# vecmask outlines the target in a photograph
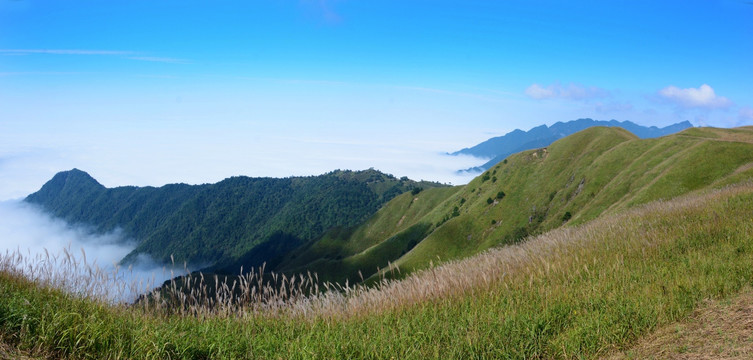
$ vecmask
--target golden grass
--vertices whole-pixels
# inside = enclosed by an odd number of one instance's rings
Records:
[[[49,269],[39,269],[51,256],[32,263],[9,255],[0,258],[0,271],[42,280],[36,286],[57,287],[76,292],[73,296],[14,283],[12,276],[0,288],[9,300],[0,304],[0,320],[18,349],[31,352],[40,343],[40,350],[83,358],[378,358],[590,358],[633,348],[637,340],[684,319],[706,299],[727,299],[751,284],[750,242],[753,232],[753,183],[749,183],[648,204],[616,215],[606,216],[582,225],[555,230],[516,245],[493,249],[463,260],[454,260],[414,273],[401,280],[383,279],[372,287],[326,284],[321,287],[313,273],[290,278],[257,270],[236,277],[206,278],[199,274],[177,279],[134,306],[115,306],[78,300],[78,296],[97,298],[101,287],[83,283],[75,277],[56,284]],[[107,279],[87,270],[85,261],[64,261],[83,279]],[[70,287],[78,284],[97,290],[91,294]],[[385,271],[400,271],[392,266]]]
[[[494,288],[507,287],[524,280],[551,276],[568,277],[574,272],[589,271],[588,264],[581,267],[585,257],[594,262],[603,260],[596,257],[604,255],[613,256],[615,271],[618,271],[623,257],[631,253],[643,252],[675,239],[666,232],[677,230],[662,228],[661,223],[666,216],[683,216],[694,209],[703,208],[708,201],[752,191],[750,183],[694,195],[685,196],[669,201],[660,201],[641,206],[621,214],[602,218],[577,227],[560,228],[530,239],[520,244],[494,248],[472,257],[451,261],[416,272],[401,280],[384,279],[374,286],[325,284],[321,292],[313,274],[290,279],[282,275],[273,275],[273,280],[264,280],[258,271],[245,274],[238,283],[221,285],[213,298],[207,299],[206,285],[199,278],[193,293],[187,296],[179,295],[181,302],[180,308],[193,315],[226,315],[238,316],[259,315],[343,318],[373,314],[446,298],[457,298]],[[233,296],[236,287],[241,289],[242,297]],[[397,267],[390,267],[382,272],[399,271]],[[621,242],[613,242],[614,238],[620,238]],[[159,305],[163,307],[169,303],[164,302]]]
[[[320,288],[316,273],[289,277],[278,274],[265,274],[262,267],[233,277],[205,279],[203,274],[192,274],[174,279],[166,286],[151,292],[138,305],[149,312],[202,317],[223,317],[286,316],[310,318],[343,318],[373,314],[446,298],[456,298],[493,288],[499,288],[545,276],[566,275],[575,272],[589,271],[588,264],[582,265],[584,257],[591,257],[595,264],[599,255],[612,254],[616,270],[626,254],[646,250],[673,239],[659,223],[666,215],[681,216],[695,208],[701,208],[711,200],[752,191],[753,186],[748,183],[740,185],[643,205],[617,215],[600,218],[580,226],[555,229],[519,244],[495,248],[465,259],[451,261],[416,272],[401,280],[383,279],[374,286],[324,283]],[[111,302],[127,291],[146,288],[149,284],[129,284],[118,282],[117,276],[87,264],[85,254],[80,261],[66,249],[63,256],[46,255],[28,258],[17,252],[8,252],[0,258],[0,271],[24,277],[40,285],[61,289],[92,299]],[[381,272],[400,272],[399,268],[391,266]],[[634,232],[637,227],[642,229],[640,233]]]
[[[706,202],[713,199],[751,191],[750,184],[709,192],[704,195],[685,196],[674,200],[654,202],[617,215],[595,220],[579,227],[560,228],[532,238],[520,244],[494,248],[472,257],[445,263],[440,266],[417,272],[400,281],[384,281],[377,287],[360,291],[343,303],[345,313],[359,313],[376,309],[394,308],[443,297],[461,295],[495,286],[503,286],[513,278],[528,277],[573,270],[571,265],[578,262],[582,256],[591,255],[595,247],[605,247],[605,252],[623,255],[622,250],[640,250],[658,245],[659,241],[673,241],[671,237],[661,236],[662,229],[652,227],[660,218],[658,214],[687,212],[695,208],[702,208]],[[628,234],[637,221],[645,221],[643,233],[635,233],[617,243],[611,242],[615,234]]]
[[[59,289],[92,300],[110,303],[120,302],[132,295],[148,292],[155,286],[152,282],[142,280],[131,282],[123,281],[124,275],[128,275],[133,279],[131,268],[124,273],[117,267],[110,272],[101,268],[94,262],[88,262],[85,251],[81,248],[81,257],[77,256],[69,247],[64,249],[59,253],[50,253],[46,248],[44,254],[32,254],[28,251],[25,255],[19,248],[13,251],[7,250],[4,254],[0,254],[0,271],[12,276],[21,277],[34,283],[38,286]]]
[[[747,288],[737,295],[728,300],[707,300],[705,304],[695,311],[688,320],[665,326],[649,334],[642,339],[632,348],[624,352],[612,355],[608,359],[612,360],[635,359],[692,359],[696,360],[715,359],[753,359],[753,289]]]
[[[22,360],[33,359],[22,352],[0,341],[0,360]]]

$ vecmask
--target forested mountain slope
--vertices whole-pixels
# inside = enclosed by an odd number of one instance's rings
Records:
[[[434,183],[418,183],[405,178],[399,179],[375,170],[357,171],[334,171],[320,176],[281,178],[232,177],[215,184],[194,185],[174,184],[158,187],[130,187],[105,188],[85,172],[75,169],[57,174],[37,192],[28,196],[25,201],[39,205],[52,214],[71,223],[89,225],[99,232],[122,230],[125,236],[138,242],[136,249],[126,257],[125,262],[133,261],[138,254],[147,254],[159,261],[171,261],[171,254],[177,263],[186,262],[201,265],[211,265],[218,262],[229,263],[257,246],[267,246],[269,256],[278,256],[310,239],[315,239],[331,228],[355,226],[369,217],[385,202],[408,190],[440,186]]]
[[[230,274],[266,263],[266,270],[291,274],[313,272],[322,281],[345,282],[375,281],[390,266],[389,275],[398,277],[439,262],[471,256],[491,247],[518,242],[529,235],[572,224],[577,224],[617,211],[659,199],[668,199],[693,191],[753,179],[753,127],[731,129],[693,128],[663,138],[641,139],[622,128],[592,127],[552,143],[549,147],[513,154],[464,186],[444,187],[391,177],[372,170],[361,172],[337,171],[317,177],[278,179],[232,178],[209,186],[170,185],[160,188],[104,188],[86,174],[76,170],[60,174],[26,200],[42,204],[54,214],[69,221],[96,225],[99,232],[120,228],[141,242],[128,259],[142,252],[166,261],[173,253],[178,262],[184,259],[209,265],[206,271]]]

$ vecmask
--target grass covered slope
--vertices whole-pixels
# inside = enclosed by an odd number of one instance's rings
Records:
[[[453,189],[438,189],[398,198],[387,204],[371,219],[354,230],[323,238],[321,243],[309,247],[328,260],[328,266],[344,272],[352,282],[359,277],[354,271],[361,269],[366,277],[376,272],[376,265],[384,269],[389,263],[399,266],[403,274],[439,261],[467,257],[494,246],[514,243],[525,237],[562,226],[582,223],[606,213],[612,213],[658,199],[666,199],[701,189],[726,185],[753,177],[753,128],[726,129],[694,128],[669,136],[653,139],[640,139],[620,128],[593,127],[555,142],[547,148],[523,152],[512,155],[466,185]],[[431,209],[415,209],[410,206],[431,203]],[[290,270],[304,269],[303,261],[299,263]],[[378,250],[383,247],[392,248],[391,252]]]
[[[719,138],[689,136],[684,132],[656,139],[638,139],[622,129],[614,128],[592,128],[555,142],[548,148],[516,154],[498,164],[448,199],[447,206],[440,210],[446,214],[453,212],[452,206],[459,206],[460,214],[440,226],[396,263],[408,269],[424,267],[431,259],[463,257],[496,245],[514,242],[523,237],[567,224],[578,224],[595,218],[604,213],[615,212],[654,200],[670,198],[693,191],[726,183],[731,179],[740,180],[753,175],[749,168],[753,162],[753,131],[746,129],[690,129],[691,133],[719,133]],[[501,191],[505,193],[503,198],[497,198]]]
[[[653,138],[672,134],[691,127],[692,123],[685,121],[662,128],[652,127],[644,127],[628,121],[619,122],[615,120],[607,121],[587,119],[579,119],[566,122],[558,122],[549,127],[541,125],[527,131],[515,130],[503,136],[491,138],[470,148],[466,148],[455,152],[450,155],[466,154],[482,158],[492,158],[488,162],[478,167],[467,170],[486,171],[514,153],[548,146],[555,141],[564,137],[586,129],[590,127],[598,126],[619,127],[627,130],[641,138]]]
[[[389,262],[399,258],[409,251],[428,235],[433,226],[427,219],[447,198],[459,191],[461,187],[427,189],[417,193],[413,192],[400,195],[385,205],[373,216],[364,223],[352,229],[338,229],[328,232],[320,239],[291,253],[290,257],[279,266],[279,270],[287,273],[316,272],[323,281],[342,282],[348,280],[351,284],[376,273],[378,268],[385,268]]]
[[[498,248],[470,258],[415,273],[401,281],[388,281],[375,288],[326,294],[284,306],[267,314],[200,312],[200,316],[160,315],[161,311],[106,305],[36,286],[3,269],[0,276],[0,331],[6,343],[21,351],[50,353],[60,357],[87,358],[166,358],[185,359],[208,358],[393,358],[412,359],[439,358],[593,358],[628,349],[643,336],[688,317],[707,299],[727,299],[753,284],[753,185],[749,184],[646,205],[615,215],[605,216],[579,226],[554,230],[521,244]]]
[[[607,357],[611,360],[632,359],[644,359],[648,360],[661,359],[749,359],[753,358],[753,290],[749,287],[737,294],[724,299],[717,299],[706,301],[692,313],[688,319],[662,327],[641,338],[636,345],[627,350]]]
[[[217,184],[199,186],[173,185],[163,188],[126,188],[106,189],[87,176],[69,185],[54,179],[29,200],[50,204],[53,213],[105,223],[101,229],[108,230],[123,222],[123,230],[145,238],[131,256],[143,251],[166,261],[173,253],[179,263],[185,260],[219,264],[206,270],[228,276],[266,263],[266,269],[287,274],[315,272],[321,281],[375,283],[388,270],[390,276],[401,276],[439,262],[471,256],[491,247],[506,244],[565,225],[573,225],[659,199],[666,199],[702,189],[732,184],[753,177],[753,128],[730,129],[692,128],[673,135],[652,139],[639,139],[622,128],[592,127],[552,143],[550,147],[513,154],[464,186],[431,188],[431,184],[421,184],[371,171],[357,172],[339,171],[317,177],[280,179],[231,178]],[[78,200],[68,204],[51,195],[61,191]]]

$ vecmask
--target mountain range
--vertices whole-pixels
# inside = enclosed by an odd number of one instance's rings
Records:
[[[149,255],[158,262],[186,262],[195,266],[208,266],[234,261],[254,249],[264,249],[264,259],[258,265],[322,235],[326,231],[334,227],[351,227],[363,222],[385,203],[405,191],[414,191],[443,185],[429,182],[416,182],[405,178],[399,179],[372,169],[361,171],[338,170],[319,176],[280,178],[268,178],[232,177],[215,184],[194,185],[172,184],[157,188],[128,186],[107,189],[84,171],[74,169],[58,173],[37,192],[28,196],[24,201],[42,206],[46,211],[71,223],[90,226],[99,233],[121,230],[125,238],[135,240],[138,245],[121,263],[129,264],[141,254]]]
[[[615,120],[605,121],[586,118],[565,122],[556,122],[552,126],[542,125],[533,128],[527,131],[517,129],[503,136],[495,137],[489,139],[472,147],[453,152],[448,155],[470,155],[475,157],[491,159],[481,166],[463,170],[459,172],[481,172],[487,170],[510,155],[519,152],[548,146],[554,141],[590,127],[596,126],[619,127],[627,130],[640,138],[654,138],[675,133],[694,126],[689,122],[685,121],[662,128],[653,127],[645,127],[626,120],[621,122]]]
[[[374,281],[385,275],[399,277],[439,262],[467,257],[495,246],[516,243],[529,236],[563,226],[578,224],[658,199],[666,199],[696,191],[723,186],[753,178],[753,127],[730,129],[690,128],[669,136],[644,140],[619,127],[592,127],[556,141],[546,147],[512,154],[465,185],[450,187],[395,178],[372,170],[359,172],[337,171],[317,177],[278,179],[235,177],[208,186],[170,185],[159,188],[126,187],[106,189],[82,171],[74,170],[58,174],[27,200],[70,222],[89,224],[102,232],[120,228],[140,243],[126,261],[143,252],[163,261],[174,255],[177,261],[202,262],[207,266],[204,271],[228,275],[266,263],[266,270],[290,274],[316,272],[321,281],[346,282]]]
[[[552,358],[583,357],[648,358],[665,355],[732,358],[745,352],[749,330],[743,326],[749,318],[753,275],[750,215],[753,211],[753,126],[732,129],[692,128],[661,138],[641,139],[621,128],[593,127],[553,142],[547,147],[512,154],[464,186],[420,188],[400,178],[366,183],[379,193],[401,182],[407,189],[352,226],[334,226],[320,236],[276,255],[277,261],[269,269],[278,273],[223,274],[230,267],[264,258],[266,250],[217,261],[216,266],[164,284],[128,306],[108,304],[99,289],[111,287],[97,269],[81,272],[75,262],[51,284],[38,275],[50,273],[50,258],[25,260],[18,252],[0,260],[0,333],[0,358],[250,358],[261,357],[386,358]],[[103,223],[110,216],[93,216],[87,206],[109,203],[115,209],[144,189],[106,189],[85,173],[76,170],[59,174],[31,200],[68,218],[89,217]],[[174,185],[151,189],[143,197],[159,199],[165,213],[184,197],[174,191],[203,192],[202,188]],[[220,200],[219,192],[211,191],[189,211],[206,214],[212,203],[226,208],[234,203]],[[257,179],[244,178],[232,193],[243,200]],[[336,172],[324,175],[364,181],[369,172]],[[320,213],[326,200],[318,197],[306,211]],[[263,243],[272,245],[290,240],[286,233]],[[65,284],[83,284],[84,291],[66,292]],[[172,223],[181,219],[163,215],[154,221]],[[319,284],[319,280],[339,280],[339,285]],[[325,197],[338,191],[326,192],[312,191]]]

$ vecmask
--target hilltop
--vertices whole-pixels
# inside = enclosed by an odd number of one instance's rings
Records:
[[[67,293],[55,287],[78,282],[94,290],[102,274],[77,268],[82,264],[70,260],[68,274],[45,282],[45,259],[24,259],[22,254],[0,255],[0,350],[16,355],[40,355],[57,358],[354,358],[547,358],[648,357],[687,352],[706,357],[750,350],[745,328],[734,322],[751,320],[744,302],[749,298],[753,271],[750,215],[753,210],[753,127],[730,129],[695,128],[657,139],[641,139],[621,128],[593,127],[554,142],[549,147],[513,154],[464,186],[414,189],[393,198],[358,225],[335,227],[321,236],[292,250],[274,267],[290,274],[248,274],[232,277],[209,277],[199,273],[176,279],[134,305],[109,305],[95,293]],[[73,171],[52,179],[47,190],[85,196],[107,190],[83,172]],[[351,279],[351,285],[333,285],[319,281]],[[322,273],[320,280],[310,273],[292,276],[303,269]],[[363,275],[366,285],[352,285]],[[699,329],[698,321],[714,323]],[[697,344],[699,336],[711,344]],[[38,195],[50,201],[47,191]]]
[[[555,141],[588,128],[596,126],[619,127],[627,130],[640,138],[653,138],[668,135],[693,127],[691,123],[687,121],[678,123],[662,128],[641,126],[629,121],[620,122],[615,120],[605,121],[586,118],[564,122],[557,122],[550,126],[542,125],[533,128],[527,131],[517,129],[503,136],[495,137],[489,139],[472,147],[453,152],[449,155],[468,155],[491,160],[480,166],[464,170],[462,171],[479,172],[487,170],[512,154],[524,151],[548,146]]]
[[[300,278],[271,282],[243,282],[239,288],[251,297],[238,297],[239,302],[228,303],[227,293],[238,284],[228,284],[223,294],[199,303],[192,296],[177,303],[161,301],[129,306],[107,304],[85,293],[68,294],[44,284],[30,282],[27,277],[44,269],[45,263],[34,262],[13,271],[18,255],[0,257],[0,350],[12,356],[27,355],[51,358],[126,358],[223,359],[286,358],[295,359],[340,358],[460,359],[473,358],[596,358],[624,352],[627,358],[689,353],[708,358],[750,349],[749,336],[730,339],[725,335],[744,335],[746,329],[733,321],[750,322],[749,314],[718,315],[707,316],[712,332],[700,347],[686,324],[710,304],[739,304],[753,280],[752,236],[753,188],[749,181],[719,190],[707,190],[668,201],[654,202],[576,226],[556,229],[519,244],[492,249],[472,257],[417,272],[399,281],[384,280],[374,287],[345,287],[342,291],[313,292],[303,297],[291,290],[300,288]],[[96,282],[100,275],[89,272],[90,280]],[[256,297],[260,290],[273,296]],[[87,275],[73,268],[70,273]]]
[[[281,178],[268,178],[232,177],[215,184],[194,185],[172,184],[157,188],[127,186],[107,189],[84,171],[74,169],[58,173],[37,192],[28,196],[24,201],[41,206],[46,211],[71,223],[93,227],[98,232],[121,230],[127,239],[134,239],[139,245],[122,261],[127,264],[141,254],[147,254],[157,261],[211,265],[221,261],[230,262],[253,249],[264,248],[264,261],[272,261],[305,242],[318,237],[330,228],[355,226],[365,220],[385,203],[403,192],[441,186],[435,183],[413,181],[406,178],[399,179],[372,169],[361,171],[338,170],[318,176]]]
[[[527,237],[563,226],[578,224],[655,200],[671,198],[697,190],[730,184],[753,176],[753,131],[750,127],[733,129],[693,128],[661,138],[643,139],[619,127],[591,127],[539,149],[525,151],[509,156],[464,186],[447,187],[395,178],[372,170],[361,172],[337,171],[317,177],[280,179],[235,177],[213,185],[192,186],[176,184],[158,188],[105,188],[84,172],[74,170],[58,174],[38,192],[29,196],[27,201],[43,204],[48,211],[69,221],[95,225],[100,232],[120,228],[141,242],[125,261],[143,252],[165,262],[173,255],[177,261],[201,262],[208,265],[203,272],[231,275],[266,264],[265,270],[288,274],[315,272],[320,282],[374,282],[382,276],[400,277],[439,262],[467,257],[496,246],[516,243]]]
[[[275,270],[290,273],[313,271],[326,280],[355,282],[372,275],[372,281],[385,273],[377,273],[377,268],[400,267],[400,276],[439,262],[467,257],[493,247],[516,243],[527,237],[560,227],[580,224],[609,213],[614,213],[656,200],[671,198],[694,191],[727,185],[753,177],[753,128],[722,129],[706,128],[692,128],[673,135],[651,139],[640,139],[624,129],[611,127],[592,127],[552,143],[549,147],[517,153],[505,159],[464,186],[428,189],[416,194],[403,194],[386,204],[363,224],[348,230],[331,231],[319,240],[295,250]]]

